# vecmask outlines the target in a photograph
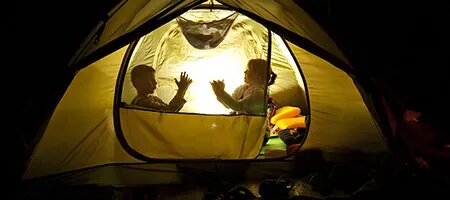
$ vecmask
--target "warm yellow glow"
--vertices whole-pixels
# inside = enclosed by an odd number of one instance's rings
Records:
[[[240,85],[244,83],[244,73],[247,61],[243,56],[238,53],[239,51],[235,49],[227,49],[227,50],[213,56],[207,57],[193,61],[188,61],[182,64],[180,70],[187,72],[193,81],[186,94],[186,98],[187,102],[184,106],[181,112],[191,112],[209,114],[228,114],[231,110],[223,106],[216,98],[210,84],[211,80],[224,80],[225,84],[225,90],[230,94]]]
[[[303,79],[300,74],[299,69],[298,69],[293,57],[288,48],[281,37],[278,35],[272,32],[272,36],[275,43],[280,49],[284,56],[288,62],[288,63],[295,73],[294,73],[297,79],[297,81],[300,87],[304,89],[305,88],[304,86]]]

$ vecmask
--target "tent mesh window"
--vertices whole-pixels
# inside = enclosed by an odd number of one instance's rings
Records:
[[[189,43],[194,47],[198,49],[209,49],[217,47],[224,39],[230,28],[237,17],[238,13],[234,12],[234,13],[220,20],[209,22],[205,22],[201,21],[197,22],[189,20],[180,16],[176,18],[177,22],[181,28],[183,34]]]

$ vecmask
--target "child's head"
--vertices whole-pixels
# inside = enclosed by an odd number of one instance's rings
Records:
[[[252,59],[248,62],[247,69],[245,72],[245,76],[244,81],[249,84],[257,84],[262,85],[260,84],[265,84],[272,85],[276,77],[276,75],[271,69],[267,70],[267,66],[268,64],[266,60],[262,59]],[[270,71],[270,77],[269,75],[268,71],[269,73]]]
[[[139,95],[140,94],[145,95],[154,93],[155,89],[156,89],[157,83],[155,77],[155,70],[151,67],[147,65],[139,65],[135,67],[134,67],[131,73],[131,80],[133,85],[136,89]]]

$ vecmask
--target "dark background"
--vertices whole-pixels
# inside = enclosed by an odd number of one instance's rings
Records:
[[[297,0],[298,4],[311,14],[332,37],[350,60],[353,66],[363,70],[372,76],[386,81],[391,89],[401,97],[417,105],[441,123],[445,124],[440,115],[448,116],[448,94],[450,85],[448,80],[449,56],[448,8],[445,1],[424,1],[344,0]],[[8,10],[7,37],[4,42],[8,45],[6,49],[9,62],[5,67],[13,72],[9,73],[13,81],[8,81],[7,88],[11,89],[11,95],[14,111],[13,131],[8,134],[7,144],[11,157],[7,157],[10,175],[18,183],[24,162],[23,151],[41,125],[47,118],[64,91],[64,81],[71,77],[66,65],[74,52],[102,16],[111,9],[118,0],[78,0],[76,1],[20,1],[11,6],[4,6]]]
[[[449,62],[448,50],[449,40],[449,31],[445,29],[449,23],[449,6],[439,1],[367,1],[345,0],[297,0],[325,28],[335,40],[355,67],[365,70],[374,77],[385,79],[393,89],[409,101],[413,101],[422,109],[431,111],[436,109],[432,105],[439,106],[448,101],[440,101],[440,97],[449,92],[448,72]]]

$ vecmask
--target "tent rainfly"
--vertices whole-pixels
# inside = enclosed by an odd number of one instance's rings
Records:
[[[175,170],[169,162],[202,161],[272,161],[262,150],[273,143],[263,145],[264,133],[267,125],[266,114],[230,114],[231,109],[220,103],[216,98],[210,84],[211,80],[225,80],[225,91],[231,94],[235,88],[244,83],[244,75],[248,60],[253,59],[265,59],[273,71],[278,75],[274,85],[266,86],[265,98],[272,97],[278,105],[299,107],[302,115],[307,116],[307,138],[302,141],[299,153],[306,150],[317,149],[323,152],[327,160],[338,161],[351,152],[360,152],[371,155],[389,152],[379,120],[372,108],[370,100],[354,79],[354,70],[339,48],[327,34],[307,13],[291,0],[220,0],[211,2],[198,0],[136,0],[121,2],[108,13],[108,18],[100,22],[77,51],[69,65],[76,73],[39,136],[23,176],[25,180],[49,177],[58,177],[71,183],[120,184],[140,182],[135,179],[156,181],[155,175],[129,176],[153,169],[161,168]],[[132,70],[143,63],[154,68],[157,87],[153,95],[168,103],[178,90],[175,80],[181,72],[186,72],[193,81],[184,97],[186,102],[179,112],[167,112],[143,108],[132,104],[132,100],[137,94],[131,79]]]

